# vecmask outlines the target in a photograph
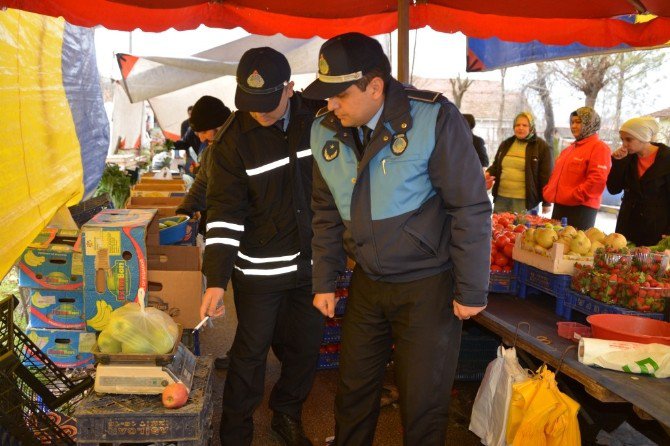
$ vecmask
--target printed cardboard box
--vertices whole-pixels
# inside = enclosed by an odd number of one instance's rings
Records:
[[[19,271],[19,285],[23,287],[38,288],[70,291],[83,289],[83,267],[80,246],[80,234],[78,230],[68,230],[48,227],[43,229],[38,236],[28,247],[21,256],[18,263]]]
[[[86,325],[83,294],[82,290],[71,291],[67,291],[43,289],[29,289],[29,296],[30,302],[29,323],[32,328],[43,328],[66,329],[84,330]]]
[[[91,352],[96,340],[95,333],[73,330],[43,329],[29,327],[26,332],[29,338],[58,366],[64,368],[76,368],[83,367],[93,362],[93,356]]]
[[[139,209],[111,209],[102,211],[82,227],[82,251],[84,263],[84,302],[88,325],[95,330],[100,330],[106,326],[111,312],[129,301],[136,301],[139,289],[147,290],[147,245],[158,246],[158,227],[155,210]]]

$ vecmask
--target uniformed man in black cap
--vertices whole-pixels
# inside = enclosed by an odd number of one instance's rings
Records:
[[[208,168],[206,245],[203,268],[208,285],[201,307],[201,316],[222,316],[224,291],[232,277],[238,325],[232,348],[223,397],[220,437],[224,446],[250,445],[253,437],[253,412],[262,400],[267,353],[274,338],[281,343],[282,366],[281,375],[270,395],[270,406],[274,412],[271,427],[288,445],[312,445],[302,430],[301,409],[313,382],[323,327],[323,317],[312,305],[311,280],[311,217],[310,203],[312,171],[312,154],[309,143],[310,129],[316,110],[324,105],[324,101],[305,101],[293,88],[289,64],[282,54],[268,47],[250,49],[241,58],[237,72],[236,106],[239,110],[217,136],[212,144]]]
[[[317,79],[303,92],[306,97],[329,100],[327,108],[320,111],[312,127],[311,146],[315,160],[313,206],[314,305],[325,315],[333,317],[335,278],[345,267],[346,253],[356,261],[343,325],[339,380],[335,411],[335,444],[343,446],[372,445],[376,426],[384,371],[394,344],[395,379],[399,389],[404,445],[444,446],[448,405],[458,357],[462,321],[484,310],[487,302],[491,228],[491,206],[468,124],[453,104],[437,93],[409,89],[391,77],[390,64],[378,41],[358,33],[349,33],[327,40],[320,50]]]

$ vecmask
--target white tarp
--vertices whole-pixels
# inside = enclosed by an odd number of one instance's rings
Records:
[[[309,39],[293,39],[277,34],[273,36],[251,35],[223,45],[201,52],[187,58],[154,57],[150,56],[143,57],[121,54],[116,54],[123,79],[123,85],[132,103],[148,99],[156,119],[167,138],[178,139],[181,124],[187,117],[187,107],[205,94],[220,98],[229,108],[234,109],[235,75],[239,59],[250,48],[266,46],[276,49],[287,57],[292,70],[292,79],[295,83],[295,90],[302,90],[315,78],[319,49],[325,40],[317,37]],[[388,49],[388,35],[378,37],[384,47]]]
[[[117,148],[136,148],[140,147],[142,127],[144,124],[144,106],[142,102],[131,104],[128,97],[119,83],[115,83],[113,97],[113,106],[110,145],[108,153],[110,155],[115,154]]]

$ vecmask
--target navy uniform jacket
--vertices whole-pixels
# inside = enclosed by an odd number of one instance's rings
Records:
[[[393,78],[387,88],[383,112],[371,140],[362,157],[358,154],[350,128],[344,128],[333,112],[320,111],[312,126],[311,145],[315,162],[312,206],[314,213],[312,250],[314,259],[313,292],[334,292],[336,275],[344,268],[347,253],[372,279],[390,282],[405,282],[427,277],[454,268],[457,289],[455,297],[459,303],[470,306],[483,306],[487,303],[491,231],[491,205],[487,195],[482,169],[472,143],[472,135],[465,120],[453,104],[437,93],[407,89]]]
[[[207,286],[225,288],[233,273],[236,289],[250,293],[275,292],[311,284],[311,224],[310,197],[312,177],[312,156],[309,144],[309,132],[316,111],[325,102],[303,100],[298,92],[290,100],[290,117],[286,134],[275,126],[263,127],[247,113],[238,111],[230,124],[209,147],[208,163],[206,248],[204,256],[203,271],[207,278]]]

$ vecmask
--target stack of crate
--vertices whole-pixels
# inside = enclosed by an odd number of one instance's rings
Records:
[[[342,316],[345,312],[352,272],[351,270],[345,270],[345,272],[338,277],[336,285],[336,294],[337,302],[335,310],[335,317],[326,319],[325,324],[323,337],[318,362],[317,369],[321,370],[338,368],[339,364]]]
[[[46,227],[26,249],[18,262],[19,272],[19,284],[29,301],[29,325],[27,333],[31,340],[58,366],[64,368],[72,368],[83,367],[91,363],[93,358],[90,352],[95,342],[95,334],[87,330],[83,294],[83,268],[80,244],[80,234],[78,230],[69,230]]]

